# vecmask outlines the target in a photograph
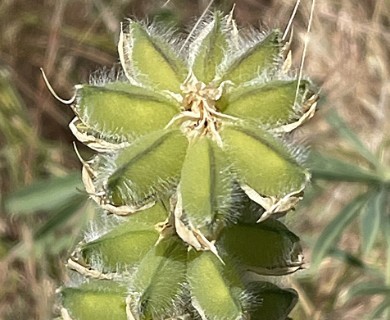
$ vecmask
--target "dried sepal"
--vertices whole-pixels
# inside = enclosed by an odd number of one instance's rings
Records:
[[[152,207],[155,203],[154,199],[149,199],[144,203],[131,205],[131,204],[118,205],[114,205],[110,203],[107,197],[106,189],[104,187],[101,183],[101,181],[97,181],[97,175],[95,167],[99,167],[100,158],[96,157],[92,160],[88,162],[85,161],[80,158],[83,164],[82,173],[82,180],[85,187],[86,191],[91,199],[95,201],[102,209],[119,216],[127,216],[146,209]]]
[[[66,264],[66,266],[68,269],[76,272],[84,277],[99,280],[112,280],[116,277],[114,273],[106,273],[100,270],[97,270],[92,268],[83,261],[77,257],[78,253],[73,252],[74,257],[69,258]]]
[[[115,140],[111,140],[106,137],[103,139],[99,137],[100,133],[95,131],[83,124],[79,118],[75,117],[69,125],[70,130],[76,138],[76,139],[95,151],[102,152],[112,152],[124,148],[130,144],[127,142],[120,142]]]
[[[257,222],[261,222],[267,219],[272,215],[278,215],[287,213],[289,210],[293,209],[298,202],[302,200],[304,185],[301,190],[296,190],[282,197],[262,196],[248,185],[242,184],[241,188],[250,199],[260,205],[265,210],[257,221]]]
[[[273,129],[273,132],[280,133],[287,133],[291,132],[302,125],[313,117],[316,111],[317,106],[317,102],[319,98],[318,94],[313,94],[312,96],[303,103],[301,110],[301,114],[299,118],[295,119],[295,121],[291,123],[283,125],[277,128]]]
[[[201,230],[192,224],[192,222],[188,220],[184,214],[183,207],[182,198],[180,188],[180,184],[175,198],[172,198],[172,208],[174,216],[174,224],[175,230],[178,236],[186,243],[198,251],[210,251],[223,263],[221,258],[215,245],[215,241],[207,239],[207,238]]]

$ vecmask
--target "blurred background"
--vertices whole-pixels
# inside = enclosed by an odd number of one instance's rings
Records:
[[[74,139],[67,126],[73,116],[71,109],[53,98],[45,85],[40,72],[43,67],[51,84],[60,97],[71,98],[75,84],[87,82],[91,73],[97,69],[111,66],[119,61],[116,49],[120,21],[127,17],[164,21],[182,29],[195,22],[209,4],[209,0],[77,0],[0,0],[0,319],[50,319],[54,312],[55,289],[67,279],[64,264],[88,219],[93,215],[93,205],[87,202],[80,179],[80,164],[72,145]],[[390,137],[390,0],[321,0],[316,3],[310,35],[306,34],[312,0],[301,0],[293,22],[293,69],[298,71],[301,64],[304,42],[309,41],[303,71],[318,85],[321,97],[318,111],[314,118],[294,133],[297,141],[309,145],[312,151],[307,164],[313,169],[313,181],[296,212],[288,215],[285,221],[290,228],[302,238],[308,268],[278,283],[296,288],[300,295],[300,302],[290,315],[294,319],[384,319],[390,302],[390,242],[386,227],[390,217],[388,198],[390,175],[389,153]],[[252,26],[265,30],[276,27],[285,30],[296,4],[296,0],[215,0],[214,6],[228,13],[235,2],[234,14],[239,26]],[[88,159],[90,151],[78,144],[81,155]]]

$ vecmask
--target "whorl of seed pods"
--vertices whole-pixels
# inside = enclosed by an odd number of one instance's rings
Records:
[[[276,30],[263,34],[252,31],[238,31],[232,16],[214,12],[199,22],[189,41],[182,42],[161,28],[130,20],[122,24],[118,47],[121,69],[117,74],[103,73],[93,79],[89,85],[77,85],[73,109],[76,115],[70,126],[76,138],[97,152],[93,159],[83,162],[83,179],[87,191],[102,209],[102,216],[93,224],[100,232],[80,243],[69,261],[68,266],[82,275],[84,280],[61,290],[63,319],[101,319],[285,319],[296,302],[296,292],[262,281],[249,281],[248,272],[264,275],[284,275],[300,269],[303,263],[299,239],[276,219],[294,207],[301,198],[310,175],[303,165],[302,153],[287,142],[284,136],[313,116],[317,98],[309,80],[298,79],[289,71],[288,44],[282,42],[280,32]]]

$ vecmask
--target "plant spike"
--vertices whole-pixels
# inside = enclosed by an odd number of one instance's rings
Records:
[[[291,59],[278,29],[265,34],[237,29],[233,16],[214,11],[203,15],[185,40],[160,25],[150,25],[129,19],[122,24],[118,46],[121,70],[99,73],[87,84],[75,85],[76,95],[69,101],[75,114],[70,127],[76,138],[97,153],[88,161],[81,158],[83,182],[88,193],[101,209],[84,238],[77,246],[67,264],[72,280],[59,290],[62,320],[116,319],[137,320],[220,320],[241,320],[258,319],[285,320],[298,299],[295,290],[281,288],[267,281],[267,276],[282,276],[302,269],[303,259],[299,238],[277,219],[294,208],[302,196],[311,175],[304,165],[302,154],[286,140],[286,135],[300,126],[314,115],[318,96],[310,81],[289,74]],[[248,281],[250,273],[261,274],[263,281]]]

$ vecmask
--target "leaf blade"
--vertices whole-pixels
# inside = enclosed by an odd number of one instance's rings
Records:
[[[313,248],[312,262],[313,268],[318,268],[321,261],[326,255],[330,249],[336,241],[345,227],[358,215],[362,206],[366,200],[367,195],[363,194],[354,199],[347,205],[343,209],[325,228],[319,237],[315,244]]]
[[[359,154],[369,162],[375,167],[381,167],[378,159],[362,142],[353,131],[348,128],[345,123],[341,118],[336,112],[332,112],[327,115],[327,119],[330,124],[337,130],[339,134],[349,142]]]
[[[21,215],[32,214],[41,211],[54,211],[66,204],[75,196],[80,195],[79,189],[83,189],[79,173],[73,173],[63,177],[54,177],[47,180],[43,180],[21,189],[9,195],[5,200],[5,207],[7,211],[13,214]]]
[[[362,242],[361,240],[362,247],[362,251],[365,256],[370,252],[378,235],[381,225],[382,216],[384,205],[383,191],[378,193],[379,192],[374,191],[368,199],[366,203],[360,220],[361,228]]]

